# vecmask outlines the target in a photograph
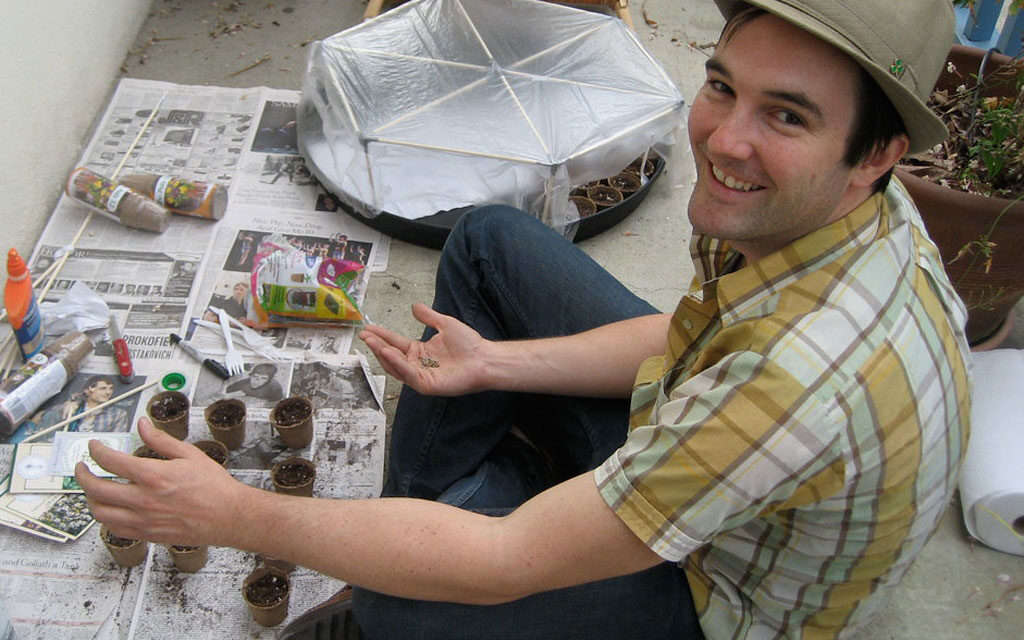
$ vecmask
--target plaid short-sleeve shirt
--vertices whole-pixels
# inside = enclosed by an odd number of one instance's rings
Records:
[[[647,360],[637,374],[628,440],[594,474],[601,494],[621,519],[659,556],[684,566],[704,632],[709,639],[848,637],[875,614],[932,534],[953,493],[969,430],[968,350],[963,330],[966,314],[909,197],[896,181],[882,194],[876,194],[844,218],[751,265],[736,269],[740,256],[718,241],[695,235],[691,248],[696,268],[695,286],[679,303],[671,323],[668,354]]]

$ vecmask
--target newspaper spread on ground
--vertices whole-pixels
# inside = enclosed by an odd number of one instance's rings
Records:
[[[116,90],[79,164],[108,177],[124,162],[119,174],[167,174],[224,185],[229,203],[221,220],[174,215],[162,234],[130,228],[95,212],[41,305],[84,310],[98,296],[117,320],[133,357],[135,378],[127,384],[118,377],[106,323],[82,314],[68,320],[91,337],[96,348],[60,392],[36,409],[11,436],[0,435],[0,593],[20,639],[235,638],[273,638],[274,631],[254,624],[240,596],[241,581],[260,559],[234,549],[211,549],[208,565],[193,575],[176,570],[165,547],[152,544],[147,562],[129,570],[116,565],[100,541],[97,526],[74,478],[48,474],[67,465],[67,443],[44,430],[140,387],[147,388],[59,428],[62,433],[132,433],[132,448],[140,443],[133,427],[169,372],[183,374],[190,403],[189,442],[211,438],[202,411],[220,398],[241,398],[247,407],[246,440],[230,455],[226,469],[242,482],[272,490],[268,472],[276,462],[296,454],[317,464],[315,491],[318,497],[345,499],[376,497],[381,491],[384,450],[383,378],[371,376],[365,358],[349,355],[354,328],[277,328],[260,331],[232,328],[234,346],[244,357],[243,372],[221,380],[171,342],[172,332],[189,341],[206,357],[223,360],[225,350],[216,308],[246,324],[254,320],[250,276],[261,239],[277,233],[311,259],[328,257],[357,262],[365,268],[351,294],[361,304],[370,272],[386,269],[390,239],[342,212],[306,168],[295,139],[295,113],[299,92],[264,88],[232,89],[124,79]],[[64,194],[28,263],[35,279],[66,252],[90,208]],[[269,413],[278,399],[295,394],[313,399],[316,415],[313,441],[302,450],[288,449],[269,425]],[[334,594],[344,583],[300,567],[293,572],[289,620]]]
[[[122,79],[79,164],[109,178],[124,160],[119,176],[138,173],[174,175],[228,186],[228,209],[220,221],[174,214],[166,231],[158,233],[126,227],[65,194],[61,198],[29,262],[32,278],[38,278],[67,248],[88,212],[94,214],[42,305],[58,301],[78,280],[103,297],[116,317],[137,364],[191,365],[169,341],[169,333],[183,331],[189,317],[209,317],[208,306],[222,307],[234,317],[253,317],[250,271],[261,239],[278,232],[309,255],[337,257],[364,265],[367,273],[386,269],[391,239],[339,210],[332,197],[316,182],[298,151],[294,118],[300,92],[264,88],[233,89]],[[336,354],[349,352],[354,330],[331,331],[313,339],[310,329],[282,329],[292,344],[315,344],[331,337]],[[112,363],[109,342],[103,334],[95,354]],[[126,160],[126,153],[158,104],[157,113]]]

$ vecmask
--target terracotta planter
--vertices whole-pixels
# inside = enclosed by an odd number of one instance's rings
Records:
[[[906,187],[917,206],[930,236],[939,249],[950,281],[968,308],[967,339],[973,347],[985,343],[988,349],[998,345],[992,337],[1005,333],[1007,318],[1024,294],[1024,253],[1017,249],[1024,232],[1024,202],[971,194],[944,187],[897,168],[895,174]],[[956,44],[948,57],[962,74],[976,74],[985,51]],[[954,260],[964,247],[990,233],[989,241],[995,244],[991,264],[986,274],[985,258],[977,251]],[[936,84],[937,88],[954,89],[965,80],[944,70]],[[986,77],[1001,65],[1010,61],[1009,57],[993,54],[986,66]],[[995,97],[1015,95],[1013,86],[992,86],[986,94]]]
[[[185,440],[188,434],[189,401],[186,395],[178,391],[164,391],[153,396],[147,403],[146,412],[154,426],[168,433],[179,440]]]
[[[950,281],[968,308],[967,338],[975,346],[999,331],[1024,293],[1024,253],[1014,248],[1024,236],[1024,203],[960,192],[911,175],[898,169],[895,174],[903,182],[918,208],[930,236],[938,247]],[[984,258],[976,251],[953,261],[964,246],[988,233],[999,214],[1010,206],[993,230],[989,240],[996,244],[988,274],[982,263]]]
[[[166,545],[174,564],[180,571],[192,573],[197,572],[205,566],[208,560],[208,546],[202,546]]]
[[[306,459],[298,457],[290,457],[275,464],[271,471],[271,479],[277,492],[292,495],[312,497],[316,471],[314,463]]]
[[[137,566],[145,561],[149,548],[149,542],[117,537],[110,533],[106,525],[100,525],[100,535],[101,539],[115,561],[123,567],[133,567]]]
[[[206,408],[204,412],[204,417],[212,437],[223,444],[230,450],[237,449],[244,441],[245,437],[246,419],[247,413],[245,404],[241,400],[235,399],[223,399],[215,402]]]
[[[300,397],[289,397],[279,401],[271,412],[269,419],[271,425],[278,433],[289,448],[300,449],[309,445],[312,438],[313,428],[314,408],[312,403],[308,398]]]
[[[290,592],[290,581],[287,573],[271,567],[264,566],[254,570],[244,579],[242,587],[242,597],[248,606],[254,621],[265,628],[282,623],[287,616]]]

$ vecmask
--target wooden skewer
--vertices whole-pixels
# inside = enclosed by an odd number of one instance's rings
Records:
[[[66,251],[32,284],[37,287],[43,283],[43,289],[37,296],[38,300],[43,300],[55,282],[61,270],[69,257],[73,252],[78,243],[95,213],[90,209],[83,220],[70,244],[66,246]],[[167,92],[164,92],[159,99],[113,173],[110,178],[113,182],[117,176],[155,117],[159,109],[167,96]],[[5,371],[9,369],[7,361],[11,358],[4,358],[0,371]],[[0,321],[4,320],[7,315],[5,308],[0,313]],[[3,347],[0,347],[0,354],[3,354]],[[7,345],[6,340],[3,346]]]
[[[154,107],[138,133],[126,151],[120,162],[113,173],[110,177],[111,181],[115,181],[121,170],[156,115],[163,102],[167,96],[167,92],[164,92]]]
[[[2,380],[5,380],[13,370],[14,361],[18,350],[17,346],[12,345],[13,336],[9,336],[0,347],[0,354],[2,354],[2,359],[0,359],[0,372],[3,372]]]
[[[39,301],[44,299],[58,276],[64,264],[73,252],[78,242],[94,215],[94,211],[90,209],[84,219],[67,249],[51,267],[52,271],[42,291],[38,296]],[[152,110],[138,133],[129,146],[121,160],[110,177],[110,181],[115,181],[121,170],[155,117],[168,93],[164,92]]]
[[[155,379],[130,390],[97,406],[73,416],[35,433],[20,442],[28,442],[34,440],[43,435],[56,430],[70,423],[93,414],[123,399],[138,393],[158,383],[159,379]]]

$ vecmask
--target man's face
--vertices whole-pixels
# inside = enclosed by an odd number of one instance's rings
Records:
[[[698,178],[687,210],[695,231],[728,241],[751,261],[778,250],[807,233],[837,220],[865,199],[871,192],[850,185],[852,170],[842,160],[854,118],[858,68],[853,61],[833,47],[772,15],[757,15],[721,43],[707,65],[707,79],[694,100],[689,118],[689,133]]]
[[[271,377],[265,373],[260,373],[252,372],[249,379],[251,388],[257,388],[262,386],[268,382]]]
[[[88,402],[95,405],[105,402],[111,398],[113,393],[113,385],[106,381],[100,380],[87,387],[85,391],[85,395]]]

